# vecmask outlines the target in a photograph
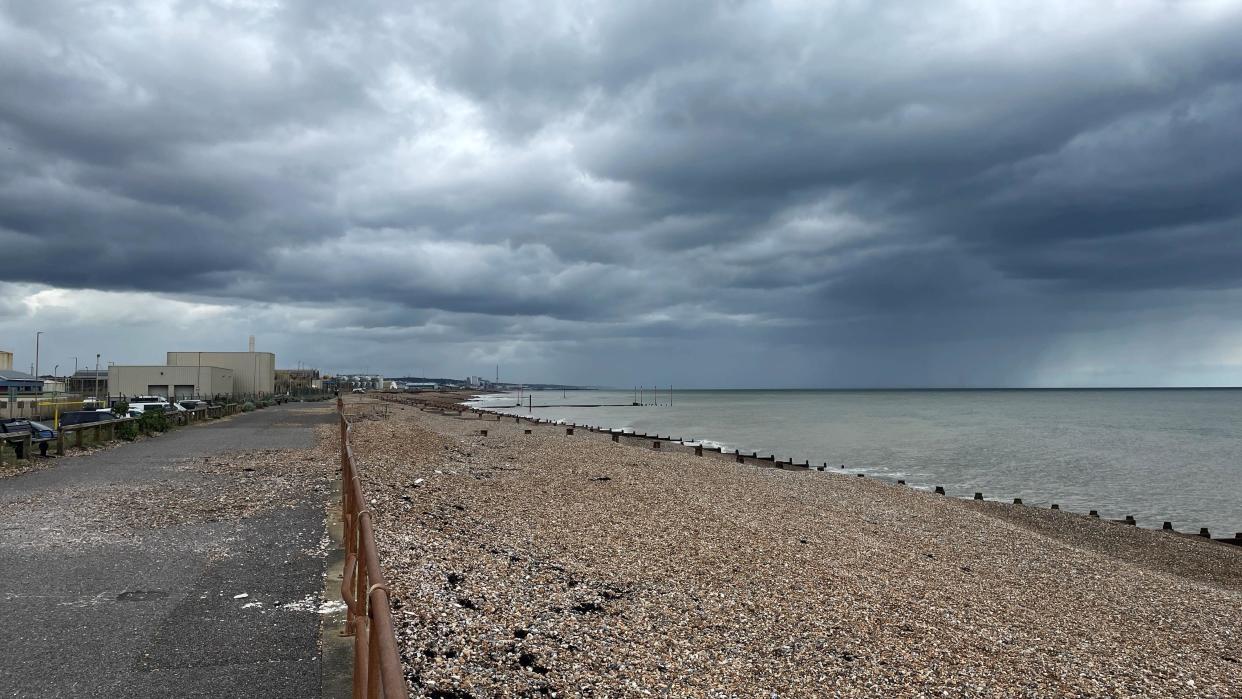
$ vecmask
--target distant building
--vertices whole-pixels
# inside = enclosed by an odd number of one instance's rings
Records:
[[[40,395],[43,390],[44,381],[26,373],[10,369],[2,369],[0,373],[0,394],[21,396]]]
[[[178,366],[156,365],[139,366],[127,365],[114,365],[109,367],[108,384],[111,388],[110,397],[131,397],[141,395],[155,395],[173,399],[227,397],[235,395],[235,374],[231,369],[212,366]]]
[[[383,376],[372,374],[341,374],[336,377],[336,383],[335,388],[344,391],[356,388],[361,388],[369,390],[383,390],[386,385]]]
[[[86,396],[108,396],[108,370],[81,369],[68,378],[66,387],[68,392]]]
[[[11,370],[13,361],[13,353],[11,352],[0,350],[0,371]]]
[[[270,395],[275,392],[275,354],[268,352],[167,352],[167,366],[190,367],[215,367],[231,370],[233,377],[233,394],[237,396]]]
[[[315,383],[319,380],[320,376],[318,369],[277,369],[275,373],[274,388],[275,393],[297,395],[311,392],[316,389]]]
[[[62,380],[55,378],[40,377],[43,384],[43,392],[49,394],[62,394],[66,393],[66,382]]]

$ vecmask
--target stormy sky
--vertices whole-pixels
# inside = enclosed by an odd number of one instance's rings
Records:
[[[1242,385],[1242,2],[1235,0],[1031,1],[507,2],[351,0],[347,2],[0,0],[0,348],[15,351],[18,369],[34,362],[34,332],[43,330],[42,370],[95,362],[160,363],[166,350],[244,349],[249,333],[284,366],[438,376],[491,375],[499,362],[502,379],[624,386],[1041,386]]]

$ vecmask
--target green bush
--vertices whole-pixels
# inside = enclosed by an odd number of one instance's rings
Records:
[[[128,411],[129,405],[128,401],[120,401],[111,408],[113,414],[119,417],[125,417]]]
[[[127,441],[133,441],[139,435],[139,428],[137,423],[131,421],[119,425],[117,429],[117,436],[121,439]]]
[[[167,430],[169,426],[169,419],[164,413],[156,411],[145,411],[138,420],[138,428],[145,434],[152,434],[156,432],[163,432]]]
[[[257,408],[253,402],[247,401],[241,407],[242,412],[250,412],[255,410]]]

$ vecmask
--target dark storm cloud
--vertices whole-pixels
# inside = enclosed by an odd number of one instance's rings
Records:
[[[1025,382],[1039,380],[1041,362],[1090,326],[1106,352],[1113,332],[1199,314],[1218,319],[1217,305],[1242,286],[1242,16],[1232,2],[1138,2],[1117,10],[1086,3],[788,3],[746,2],[622,3],[150,2],[0,2],[0,247],[21,251],[25,264],[6,266],[3,281],[67,288],[153,292],[242,308],[273,302],[321,314],[289,334],[365,329],[367,362],[383,366],[411,342],[448,364],[503,358],[537,372],[593,366],[604,380],[688,349],[698,337],[711,350],[684,370],[724,383],[739,363],[764,364],[749,382],[900,383]],[[1242,328],[1218,323],[1221,338]]]

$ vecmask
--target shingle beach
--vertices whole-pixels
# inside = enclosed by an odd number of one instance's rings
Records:
[[[394,406],[389,418],[356,422],[353,440],[384,566],[392,586],[398,638],[413,695],[441,697],[546,696],[792,697],[843,696],[1242,696],[1242,548],[1054,511],[949,498],[864,478],[812,471],[786,471],[672,450],[613,443],[605,433],[476,418]]]

